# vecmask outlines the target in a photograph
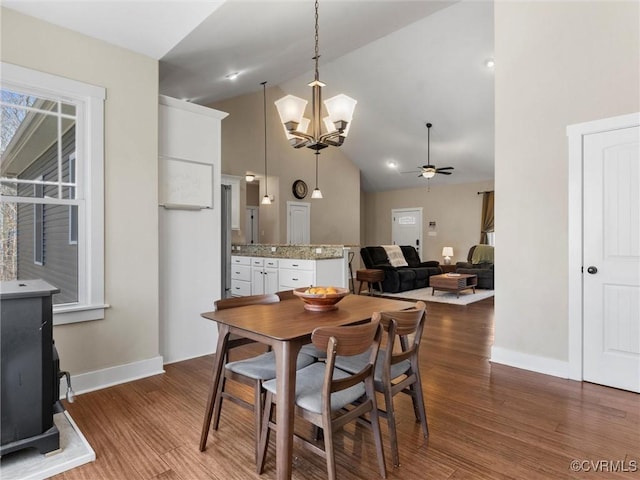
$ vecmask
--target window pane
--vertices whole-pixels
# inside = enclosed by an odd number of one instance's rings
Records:
[[[34,205],[24,204],[18,204],[13,229],[7,228],[13,238],[8,242],[16,245],[13,254],[13,258],[5,262],[4,274],[10,279],[26,280],[31,279],[42,279],[61,290],[59,294],[53,295],[54,304],[73,303],[78,302],[78,284],[77,269],[78,261],[77,244],[69,244],[69,207],[61,205],[39,205],[42,209],[42,222],[40,226],[42,234],[42,257],[44,261],[42,265],[35,263],[34,258],[37,253],[34,249],[38,248],[35,236],[38,232],[38,228],[34,223],[34,214],[38,215],[38,210]],[[13,278],[8,274],[13,273]]]
[[[61,112],[66,115],[71,115],[75,116],[76,112],[76,108],[74,105],[62,103],[61,106]]]
[[[37,97],[5,89],[1,89],[0,92],[0,100],[4,103],[15,105],[27,106],[31,106],[37,101]]]

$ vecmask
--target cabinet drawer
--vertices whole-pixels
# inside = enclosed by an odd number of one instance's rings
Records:
[[[231,276],[232,280],[241,280],[251,282],[251,267],[247,265],[239,265],[231,264]]]
[[[257,266],[261,267],[264,265],[264,261],[265,259],[261,257],[252,257],[251,260],[251,266]]]
[[[280,259],[279,264],[280,268],[284,269],[307,270],[314,270],[315,266],[315,260],[290,259]]]
[[[250,265],[250,261],[251,259],[250,257],[238,256],[232,256],[231,260],[231,264],[234,265]]]
[[[250,282],[243,281],[239,280],[232,280],[231,285],[231,294],[234,296],[247,296],[251,295],[251,286]]]
[[[279,263],[277,259],[268,258],[264,258],[264,266],[268,268],[278,268]]]
[[[314,273],[311,271],[302,270],[298,271],[289,269],[281,269],[279,271],[279,284],[284,287],[291,288],[308,287],[314,283]]]

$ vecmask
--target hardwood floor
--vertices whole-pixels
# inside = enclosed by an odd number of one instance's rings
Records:
[[[389,479],[551,479],[572,478],[595,479],[640,478],[640,395],[587,383],[569,381],[488,362],[493,336],[493,298],[466,306],[429,303],[421,353],[421,368],[431,437],[423,439],[419,423],[415,423],[410,399],[403,395],[396,397],[401,467],[393,469],[389,456],[387,428],[382,422]],[[71,415],[96,452],[96,461],[56,476],[58,480],[110,479],[219,480],[275,478],[275,448],[272,440],[264,475],[254,473],[252,413],[228,401],[223,407],[219,431],[211,431],[206,452],[200,453],[198,445],[213,360],[213,355],[166,366],[165,374],[78,396],[74,404],[66,405]],[[338,478],[367,480],[379,478],[371,434],[363,425],[348,426],[336,441]],[[293,479],[326,479],[325,462],[311,453],[296,448],[293,472]],[[579,472],[572,469],[572,461],[578,461]],[[303,424],[295,428],[308,431]],[[253,347],[245,347],[248,355]]]

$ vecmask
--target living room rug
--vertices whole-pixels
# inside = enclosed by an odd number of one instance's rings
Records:
[[[29,448],[14,452],[3,456],[0,465],[0,479],[5,480],[36,480],[45,479],[84,464],[95,460],[95,453],[68,413],[65,411],[54,415],[54,422],[60,433],[60,449],[48,454],[41,454],[34,448]]]
[[[486,299],[494,296],[494,290],[490,290],[476,289],[475,294],[471,289],[463,291],[459,293],[459,299],[455,292],[436,291],[432,296],[432,287],[424,288],[396,293],[383,293],[384,296],[430,302],[445,303],[459,305],[466,305]]]

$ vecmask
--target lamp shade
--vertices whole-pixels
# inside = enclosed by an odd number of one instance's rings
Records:
[[[308,102],[305,100],[292,95],[287,95],[275,102],[281,121],[284,125],[289,122],[301,123],[305,108]]]
[[[449,257],[453,256],[453,248],[451,247],[444,247],[442,251],[442,256],[445,257]]]
[[[422,173],[422,176],[428,179],[434,177],[436,173],[435,170],[427,170]],[[451,248],[449,247],[444,247],[447,248]]]
[[[266,205],[271,205],[271,200],[269,196],[265,194],[262,199],[261,204]]]
[[[325,116],[327,117],[323,117],[323,122],[325,126],[327,133],[332,132],[336,130],[336,126],[335,125],[331,120],[329,116]],[[344,137],[347,137],[352,122],[348,122],[346,127],[344,131],[341,135]]]
[[[247,182],[251,182],[255,179],[255,175],[251,173],[247,173],[245,176],[245,181]]]
[[[351,122],[357,101],[343,94],[340,94],[328,99],[324,101],[329,118],[334,123],[340,121]]]
[[[313,190],[311,197],[311,198],[316,199],[322,199],[323,197],[321,190],[317,187]]]

